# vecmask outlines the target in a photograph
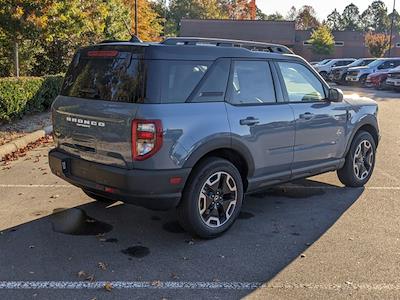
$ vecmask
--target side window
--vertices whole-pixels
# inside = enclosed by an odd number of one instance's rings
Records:
[[[233,61],[233,72],[231,82],[229,83],[230,91],[230,103],[237,105],[271,103],[276,103],[276,98],[273,81],[269,64],[267,61],[246,61]]]
[[[230,68],[230,59],[222,59],[217,61],[216,61],[214,66],[209,70],[210,74],[207,75],[200,88],[191,102],[220,102],[224,101],[227,84]]]
[[[290,102],[313,101],[317,101],[325,99],[325,92],[322,84],[320,80],[307,68],[303,65],[298,63],[286,62],[277,62],[282,75],[284,83],[288,96]]]
[[[387,61],[382,64],[377,68],[380,69],[384,69],[382,70],[394,68],[400,65],[400,60],[389,60],[391,61]]]
[[[162,97],[162,103],[178,103],[185,102],[192,92],[197,85],[203,77],[207,70],[211,62],[189,61],[165,61],[164,71],[166,76],[165,83],[163,88]]]

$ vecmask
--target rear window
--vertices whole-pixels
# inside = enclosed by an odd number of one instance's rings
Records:
[[[213,61],[150,60],[146,60],[133,52],[109,49],[103,50],[84,49],[76,54],[67,73],[60,95],[95,100],[102,100],[118,102],[143,103],[181,103],[186,101],[205,75]]]
[[[144,82],[145,68],[142,60],[133,57],[132,53],[128,52],[110,51],[89,51],[85,52],[78,52],[74,58],[66,77],[61,93],[62,95],[97,100],[105,100],[119,102],[137,102],[144,98]]]

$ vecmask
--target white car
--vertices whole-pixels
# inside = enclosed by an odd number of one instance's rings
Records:
[[[351,58],[343,58],[339,59],[332,59],[330,60],[326,63],[322,64],[318,64],[314,66],[315,70],[325,79],[327,79],[329,75],[329,74],[332,70],[332,68],[341,66],[345,66],[350,64],[354,62],[357,59]]]

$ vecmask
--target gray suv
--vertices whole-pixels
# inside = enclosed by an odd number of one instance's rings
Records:
[[[215,237],[229,228],[238,216],[245,193],[251,193],[272,185],[335,170],[344,186],[361,187],[369,180],[374,168],[376,148],[379,140],[376,102],[365,98],[344,98],[340,90],[330,88],[316,71],[302,58],[292,54],[288,48],[278,45],[240,41],[190,38],[171,38],[160,43],[106,42],[79,50],[72,61],[60,94],[52,106],[52,114],[56,147],[49,154],[49,163],[53,173],[83,190],[89,196],[99,201],[118,200],[152,209],[164,210],[176,208],[179,222],[188,232],[204,238]]]

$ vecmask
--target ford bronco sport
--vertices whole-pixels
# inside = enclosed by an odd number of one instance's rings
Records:
[[[192,38],[171,38],[159,43],[107,42],[81,49],[76,54],[69,68],[60,94],[52,105],[52,114],[56,147],[49,154],[49,162],[53,173],[74,185],[96,200],[118,200],[152,209],[164,209],[176,208],[179,222],[190,233],[206,238],[215,237],[229,228],[239,214],[244,195],[272,185],[335,170],[344,185],[352,187],[364,186],[373,172],[379,136],[377,120],[377,104],[368,98],[344,97],[340,90],[330,88],[316,71],[303,59],[284,46],[241,41]]]

